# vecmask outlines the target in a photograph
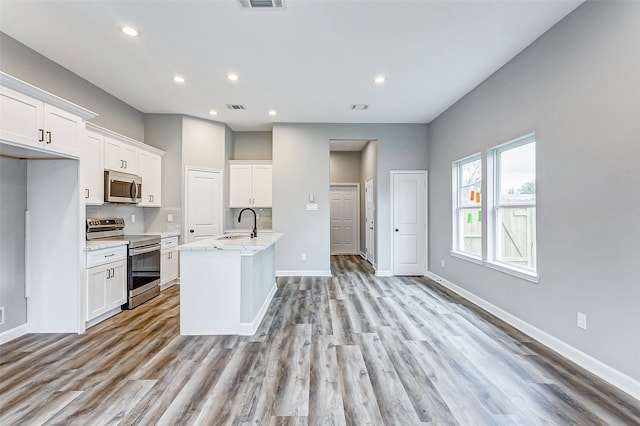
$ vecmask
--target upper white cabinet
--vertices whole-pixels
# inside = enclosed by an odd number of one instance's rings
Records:
[[[137,205],[144,207],[161,207],[161,156],[150,152],[140,150],[138,159],[139,174],[142,178],[142,201]]]
[[[136,175],[138,174],[138,161],[139,149],[131,144],[124,142],[105,135],[104,156],[105,160],[104,169],[119,171]]]
[[[248,207],[263,208],[268,208],[272,207],[272,166],[270,162],[256,163],[251,163],[234,161],[230,161],[229,170],[229,207],[234,208]]]
[[[78,158],[81,154],[80,145],[84,138],[85,124],[84,120],[96,116],[92,112],[80,107],[3,73],[0,73],[0,139],[4,142],[21,147],[33,149],[44,152],[59,154],[66,157]]]
[[[81,180],[84,190],[83,197],[86,204],[100,205],[104,203],[104,176],[102,172],[104,168],[104,136],[99,133],[87,129],[86,141],[83,145],[80,164],[81,168]]]

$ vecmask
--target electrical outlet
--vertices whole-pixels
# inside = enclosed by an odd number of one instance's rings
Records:
[[[587,315],[583,313],[579,312],[577,312],[577,327],[582,328],[580,329],[586,330],[587,328]]]
[[[174,218],[173,220],[173,214],[169,213],[167,216],[167,222],[173,222]]]
[[[3,325],[5,321],[5,307],[3,306],[4,307],[0,307],[0,325]]]
[[[306,261],[306,255],[305,253],[301,253],[301,261]]]
[[[135,223],[136,217],[135,219],[135,214],[131,214],[131,223]]]
[[[445,268],[445,261],[443,258],[441,261],[441,267],[444,268]]]

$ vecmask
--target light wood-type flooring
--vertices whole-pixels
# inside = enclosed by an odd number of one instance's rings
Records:
[[[78,335],[28,335],[0,347],[0,425],[68,424],[89,425],[115,424],[164,425],[196,424],[335,425],[531,425],[552,424],[557,425],[640,424],[640,403],[533,341],[528,337],[474,307],[426,278],[377,278],[368,265],[357,256],[337,256],[332,259],[333,278],[290,277],[278,279],[278,291],[256,335],[249,337],[227,336],[179,336],[179,286],[175,286],[135,310],[124,312]]]

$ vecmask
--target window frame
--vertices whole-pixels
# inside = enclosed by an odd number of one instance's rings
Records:
[[[452,247],[450,254],[455,257],[481,265],[484,263],[485,226],[483,221],[481,229],[481,251],[479,255],[465,250],[463,246],[461,248],[461,231],[460,227],[461,223],[459,217],[461,210],[470,207],[461,202],[461,183],[463,166],[476,161],[480,161],[480,180],[482,189],[483,175],[483,168],[482,153],[478,152],[452,162]],[[480,204],[472,207],[479,207],[481,212],[482,217],[484,217],[484,211],[483,207],[484,203],[482,199]]]
[[[537,247],[537,184],[536,188],[536,196],[533,203],[512,203],[502,202],[500,196],[501,192],[500,181],[501,172],[500,155],[505,152],[531,143],[536,143],[536,183],[537,181],[537,143],[535,133],[531,133],[491,148],[487,152],[487,201],[487,211],[491,214],[487,214],[487,259],[484,263],[489,267],[536,283],[539,281]],[[527,209],[532,208],[534,213],[532,236],[534,245],[535,268],[521,267],[499,259],[500,249],[499,243],[502,236],[499,227],[499,219],[500,210],[507,208],[520,208]]]

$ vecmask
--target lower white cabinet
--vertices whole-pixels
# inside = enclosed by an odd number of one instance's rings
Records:
[[[178,245],[178,237],[176,236],[163,238],[161,241],[161,289],[164,289],[172,285],[179,276],[179,262],[178,251],[175,249]]]
[[[126,303],[127,297],[126,293],[127,289],[126,283],[127,277],[126,246],[120,246],[115,248],[110,248],[87,252],[86,302],[86,321],[91,321],[113,310],[120,309],[121,305]]]

